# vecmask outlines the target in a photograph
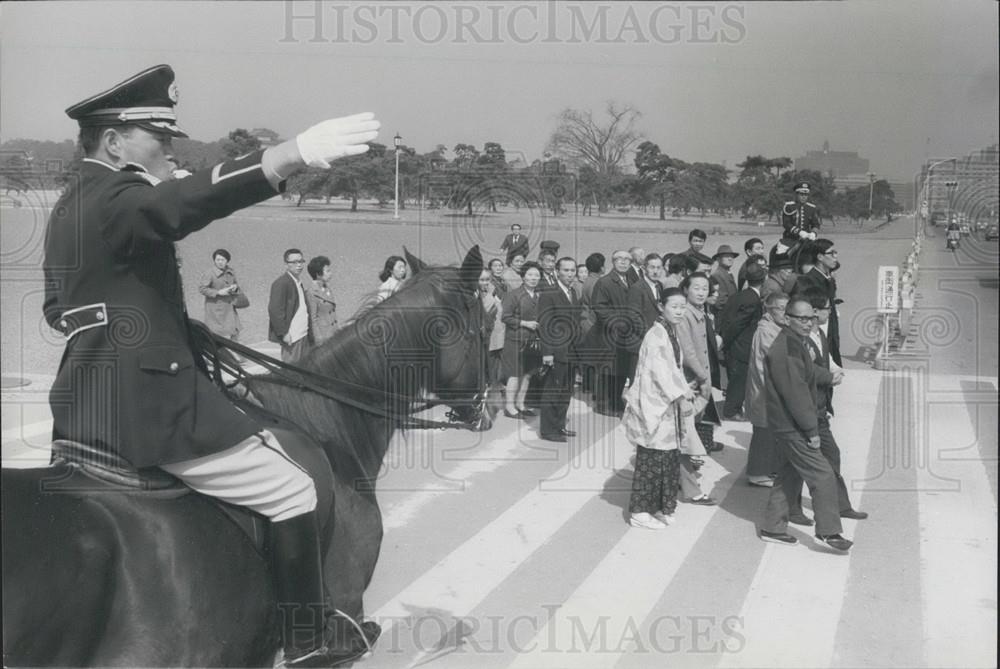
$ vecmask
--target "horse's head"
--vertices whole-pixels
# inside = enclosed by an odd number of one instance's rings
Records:
[[[489,429],[493,418],[486,409],[487,380],[486,363],[488,340],[486,316],[478,292],[478,280],[483,268],[482,257],[478,246],[474,246],[467,253],[460,267],[431,268],[404,248],[405,257],[412,271],[412,285],[396,300],[403,306],[413,299],[413,306],[425,307],[420,313],[421,339],[417,348],[430,353],[426,391],[454,409],[451,415],[464,422],[476,424],[477,429]]]

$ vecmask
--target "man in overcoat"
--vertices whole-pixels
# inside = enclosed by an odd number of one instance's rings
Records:
[[[630,328],[627,310],[627,297],[630,284],[626,275],[632,258],[626,250],[616,250],[612,256],[612,270],[602,277],[595,283],[591,301],[591,308],[596,321],[588,334],[587,348],[591,353],[597,372],[595,395],[596,411],[610,415],[620,415],[624,407],[621,396],[628,373],[631,358],[628,348],[628,339]]]
[[[43,310],[48,324],[66,336],[66,347],[50,395],[54,438],[79,441],[127,459],[135,468],[161,467],[201,493],[249,508],[270,518],[275,591],[284,611],[305,611],[309,622],[293,612],[280,618],[288,666],[330,665],[337,655],[328,648],[322,615],[312,615],[324,600],[317,531],[316,488],[308,474],[285,455],[275,437],[231,404],[203,371],[192,342],[174,243],[218,219],[280,193],[290,173],[306,165],[321,167],[338,158],[366,152],[380,124],[370,114],[324,121],[291,140],[220,164],[179,180],[173,179],[172,138],[186,136],[176,123],[174,71],[162,64],[146,70],[65,110],[80,126],[80,144],[85,156],[78,176],[54,208],[46,229],[43,267],[46,291]]]

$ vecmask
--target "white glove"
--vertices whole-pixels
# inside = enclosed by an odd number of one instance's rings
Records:
[[[303,161],[310,167],[329,168],[330,162],[343,157],[363,154],[368,151],[368,143],[377,137],[380,123],[374,119],[374,114],[367,112],[346,117],[327,120],[313,126],[296,137],[296,145]]]
[[[801,230],[799,233],[799,238],[804,240],[809,238],[809,234],[806,230]]]
[[[817,238],[817,234],[814,232],[809,232],[808,235],[808,239],[811,241],[815,241]]]

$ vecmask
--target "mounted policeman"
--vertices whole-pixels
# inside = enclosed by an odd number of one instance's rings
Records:
[[[806,181],[795,184],[795,199],[784,203],[781,212],[783,234],[776,248],[776,254],[787,254],[794,258],[800,249],[806,242],[815,240],[821,227],[821,222],[819,210],[813,203],[809,202],[810,186]]]
[[[50,396],[55,438],[87,443],[111,457],[125,458],[136,468],[160,467],[203,494],[256,511],[271,520],[271,550],[277,600],[281,608],[285,656],[288,666],[329,666],[341,658],[327,647],[323,621],[324,596],[316,515],[317,493],[312,478],[287,454],[273,434],[234,407],[203,371],[192,344],[174,243],[215,220],[283,192],[286,178],[303,166],[328,167],[331,160],[366,152],[380,125],[370,113],[323,121],[287,142],[207,168],[183,179],[173,179],[173,138],[187,136],[177,124],[174,72],[168,65],[157,65],[66,109],[66,113],[80,125],[79,141],[85,155],[79,175],[53,209],[46,231],[44,269],[46,288],[44,314],[48,323],[66,337],[66,346]]]

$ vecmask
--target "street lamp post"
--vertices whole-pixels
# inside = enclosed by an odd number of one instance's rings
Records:
[[[399,156],[402,137],[397,132],[393,139],[395,148],[395,183],[394,206],[394,220],[399,220]]]
[[[870,185],[869,208],[869,219],[871,219],[873,214],[873,189],[876,178],[876,174],[871,171],[868,175],[870,181]]]
[[[953,194],[959,183],[957,180],[949,180],[944,183],[948,192],[947,209],[947,219],[946,224],[951,224],[952,220]]]
[[[927,171],[922,190],[925,193],[923,198],[929,202],[930,215],[933,220],[934,190],[932,177],[934,168],[945,163],[958,161],[954,156],[936,161],[928,166]]]

